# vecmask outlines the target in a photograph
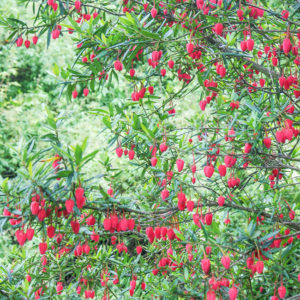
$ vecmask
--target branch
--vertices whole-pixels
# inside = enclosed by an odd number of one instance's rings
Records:
[[[121,206],[117,207],[114,209],[117,210],[129,212],[136,213],[142,215],[155,215],[168,213],[178,210],[178,208],[177,207],[173,207],[166,209],[155,211],[142,211],[134,209],[131,209],[127,207]],[[89,209],[106,212],[109,208],[108,207],[102,208],[90,206],[84,206],[84,209]],[[112,206],[111,209],[113,209]]]
[[[239,58],[248,64],[251,64],[253,68],[254,68],[267,76],[270,76],[276,79],[278,79],[280,78],[280,74],[277,73],[268,68],[264,67],[261,65],[257,63],[252,61],[248,58],[241,56]],[[215,40],[213,37],[209,36],[207,37],[207,41],[214,45],[222,52],[224,52],[224,50],[228,50],[227,46],[224,45]],[[227,52],[223,54],[227,56],[237,57],[236,53],[232,52]]]
[[[287,300],[299,300],[300,298],[300,294],[296,294],[298,295],[295,295],[291,297],[287,298]],[[300,4],[300,0],[298,0],[299,2]]]
[[[283,225],[290,227],[297,231],[300,231],[300,222],[296,222],[286,221],[279,218],[266,212],[262,211],[259,209],[253,209],[239,205],[226,202],[223,207],[227,207],[252,213],[258,214],[270,219],[272,218]],[[116,210],[136,213],[140,215],[160,215],[169,213],[176,212],[178,211],[178,207],[172,207],[165,209],[157,211],[142,211],[125,207],[120,206],[115,208]],[[96,207],[90,206],[86,206],[83,208],[88,209],[89,209],[106,212],[108,208],[107,207],[103,208]],[[202,206],[213,207],[217,207],[220,205],[216,202],[212,202],[208,201]],[[195,202],[195,206],[197,206],[197,202]]]

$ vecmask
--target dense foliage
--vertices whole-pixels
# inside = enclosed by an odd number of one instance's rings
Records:
[[[39,147],[32,139],[23,149],[19,159],[18,176],[2,181],[1,202],[3,208],[0,229],[13,230],[21,251],[11,253],[10,268],[1,268],[0,292],[3,297],[21,299],[65,299],[70,298],[125,299],[129,298],[144,299],[299,299],[300,278],[299,257],[300,222],[299,217],[299,104],[300,26],[298,1],[272,1],[190,0],[146,1],[126,0],[118,1],[20,0],[20,4],[32,7],[33,21],[28,23],[10,16],[1,16],[0,23],[9,33],[6,39],[23,53],[39,46],[41,37],[46,36],[46,48],[62,39],[67,44],[73,44],[75,54],[72,65],[65,67],[55,64],[53,71],[59,81],[59,86],[51,95],[56,98],[64,94],[72,105],[83,105],[87,97],[99,99],[99,107],[92,107],[86,130],[99,118],[102,122],[101,135],[106,134],[106,148],[97,159],[99,149],[91,150],[87,138],[76,144],[66,139],[64,131],[73,114],[48,111],[47,133],[39,138]],[[27,72],[19,74],[35,86],[38,76]],[[26,68],[26,53],[19,58]],[[94,170],[92,175],[86,168],[92,164]]]

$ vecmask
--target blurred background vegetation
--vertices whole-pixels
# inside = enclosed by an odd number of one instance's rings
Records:
[[[51,111],[55,117],[60,111],[72,116],[64,127],[64,135],[71,144],[82,141],[87,135],[93,142],[93,149],[103,144],[99,139],[101,120],[95,117],[93,122],[89,122],[92,115],[85,113],[93,108],[98,107],[121,95],[120,89],[114,88],[114,96],[105,87],[98,96],[94,94],[84,98],[79,98],[72,102],[67,101],[65,97],[60,96],[61,86],[54,74],[54,67],[66,67],[71,64],[74,56],[72,41],[64,41],[68,36],[51,43],[49,49],[47,49],[45,37],[41,37],[36,46],[31,45],[28,50],[24,47],[18,48],[6,39],[9,34],[0,28],[0,128],[0,177],[15,177],[19,162],[15,149],[19,148],[26,142],[48,132],[44,127],[47,115],[46,109]],[[29,17],[33,15],[30,7],[18,6],[17,0],[6,0],[0,10],[0,14],[21,19],[25,22],[32,23]]]
[[[10,35],[0,27],[0,184],[6,177],[15,178],[21,165],[21,152],[25,145],[33,141],[36,149],[48,147],[40,138],[49,132],[47,125],[47,116],[49,112],[55,117],[60,113],[66,116],[64,124],[60,130],[60,135],[67,144],[72,145],[80,144],[88,137],[88,153],[99,149],[99,154],[87,166],[86,173],[91,176],[101,173],[104,169],[102,162],[106,161],[110,153],[107,148],[107,143],[110,138],[109,132],[103,132],[104,127],[100,117],[90,113],[94,108],[102,108],[111,102],[118,103],[126,100],[131,93],[130,88],[123,82],[108,81],[96,93],[90,93],[88,97],[79,96],[76,100],[68,100],[63,93],[60,97],[62,87],[56,72],[57,68],[66,68],[72,65],[76,46],[66,32],[63,37],[52,42],[47,50],[46,36],[40,37],[36,46],[31,45],[28,50],[24,47],[18,48],[10,41],[5,39]],[[8,222],[0,223],[0,264],[7,269],[14,267],[14,255],[20,253],[20,248],[15,241],[14,232]],[[31,7],[26,8],[22,5],[18,5],[18,0],[8,0],[1,3],[0,16],[18,18],[29,24],[33,24]],[[135,183],[137,175],[132,167],[132,176],[123,176],[120,182],[123,190]],[[188,117],[190,108],[186,109],[182,98],[182,108]],[[32,247],[25,245],[22,251],[30,252]],[[117,161],[117,165],[124,164],[124,168],[128,168],[128,163]],[[198,107],[198,102],[195,98],[195,108]]]
[[[43,146],[39,138],[48,132],[46,125],[47,109],[55,116],[61,111],[69,117],[63,127],[64,132],[62,132],[65,141],[73,145],[80,143],[89,136],[89,151],[103,147],[103,135],[99,135],[101,128],[101,119],[88,113],[93,108],[98,107],[111,100],[113,96],[105,88],[100,96],[91,95],[84,98],[79,98],[73,102],[67,101],[65,97],[60,97],[61,87],[53,71],[56,65],[60,67],[65,67],[71,64],[74,56],[73,50],[74,46],[70,40],[66,42],[63,38],[51,43],[49,49],[47,49],[45,37],[41,37],[36,46],[31,46],[28,50],[24,47],[19,48],[5,39],[10,35],[0,27],[0,183],[5,177],[15,178],[20,164],[19,153],[26,143],[32,140],[36,142],[35,147],[39,148]],[[21,18],[24,22],[33,23],[30,19],[32,12],[30,7],[19,6],[16,0],[8,0],[1,2],[0,14],[9,17]],[[0,233],[0,264],[7,265],[7,255],[19,251],[14,241],[14,233],[6,234]],[[97,164],[90,164],[92,173]],[[115,89],[114,97],[118,95],[120,89]],[[5,230],[9,227],[6,223]]]
[[[16,171],[19,166],[18,152],[24,144],[32,139],[36,140],[36,148],[42,142],[37,138],[48,132],[46,127],[47,109],[55,116],[62,112],[69,117],[63,127],[64,140],[72,145],[80,143],[88,136],[89,143],[89,151],[106,148],[105,143],[109,137],[102,133],[103,128],[101,118],[89,113],[94,108],[100,108],[112,102],[124,101],[131,93],[130,88],[123,82],[108,81],[95,93],[90,93],[88,97],[79,97],[68,101],[64,95],[60,96],[62,87],[57,76],[56,68],[65,68],[72,65],[76,46],[71,40],[68,33],[64,33],[64,37],[51,42],[47,50],[46,36],[40,37],[36,46],[31,45],[28,50],[24,47],[18,48],[10,41],[5,40],[10,35],[0,27],[0,180],[6,177],[12,178],[16,176]],[[6,0],[0,9],[0,14],[6,17],[20,18],[26,23],[32,24],[34,20],[29,20],[33,14],[31,8],[18,5],[18,0]],[[199,94],[196,96],[193,105],[186,105],[184,99],[180,99],[180,102],[176,108],[181,121],[190,116],[190,112],[198,107]],[[90,164],[89,172],[97,171],[97,165]]]

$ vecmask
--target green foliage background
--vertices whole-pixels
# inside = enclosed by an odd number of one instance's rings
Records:
[[[114,101],[122,101],[129,93],[123,83],[114,81],[100,91],[85,98],[79,98],[74,101],[69,101],[64,97],[60,97],[60,87],[56,68],[66,66],[72,63],[73,51],[71,43],[65,43],[63,38],[51,43],[50,48],[46,50],[46,41],[42,39],[34,49],[16,48],[5,41],[6,32],[1,31],[0,27],[0,184],[4,177],[15,177],[20,166],[19,154],[24,145],[31,141],[35,141],[34,146],[40,149],[43,142],[38,138],[49,132],[46,123],[47,114],[50,110],[54,116],[60,112],[64,115],[68,116],[61,131],[65,142],[72,145],[81,144],[85,138],[89,138],[89,154],[95,150],[100,150],[95,159],[84,168],[88,174],[99,173],[99,168],[104,168],[103,163],[107,158],[107,148],[108,134],[103,133],[103,124],[100,118],[90,112],[95,108],[100,108]],[[12,258],[15,253],[20,255],[20,248],[16,244],[13,229],[0,236],[0,264],[13,268],[15,263],[11,259],[7,265],[8,255]],[[7,0],[1,8],[1,14],[19,16],[30,16],[30,13],[26,14],[24,8],[17,5],[17,0]],[[184,123],[186,118],[195,113],[195,107],[199,107],[196,100],[194,105],[187,106],[184,98],[176,108],[180,117],[177,121]],[[134,176],[121,180],[123,189],[134,184]],[[32,245],[25,245],[22,250],[25,258],[27,251],[31,251]],[[280,1],[275,0],[270,2],[281,5]],[[112,92],[112,84],[114,88]]]
[[[55,116],[60,112],[67,117],[60,131],[66,143],[73,145],[80,144],[87,138],[89,151],[100,150],[93,162],[85,166],[85,171],[91,175],[98,172],[102,162],[107,160],[107,147],[108,133],[103,132],[103,124],[101,118],[90,113],[95,108],[100,108],[113,101],[121,101],[125,98],[126,90],[125,84],[121,82],[112,82],[97,93],[69,102],[64,96],[60,97],[61,88],[59,80],[55,74],[57,66],[64,67],[71,64],[74,56],[74,50],[70,41],[65,44],[64,39],[59,39],[52,43],[47,50],[45,37],[41,38],[35,48],[17,48],[5,41],[7,34],[0,26],[0,165],[0,185],[5,177],[16,177],[20,164],[21,151],[27,143],[34,140],[34,147],[40,150],[43,145],[39,138],[49,132],[46,121],[49,110]],[[14,240],[14,231],[0,233],[0,263],[6,262],[10,254],[18,253],[19,249]],[[18,5],[17,0],[7,0],[0,10],[0,14],[8,16],[23,17],[25,22],[31,14],[30,8],[26,13],[23,5]],[[121,185],[123,189],[133,184],[134,176],[130,179],[124,177]],[[5,229],[8,226],[6,222]]]

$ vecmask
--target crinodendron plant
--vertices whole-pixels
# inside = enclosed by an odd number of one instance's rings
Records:
[[[10,299],[244,299],[299,299],[300,277],[299,260],[300,256],[299,187],[299,101],[300,29],[298,1],[236,0],[117,0],[113,1],[99,0],[20,0],[21,5],[33,7],[30,25],[13,17],[1,17],[1,25],[6,27],[13,47],[32,47],[41,41],[40,36],[45,35],[49,47],[59,39],[74,45],[76,55],[72,68],[55,68],[69,101],[79,102],[89,94],[101,98],[99,87],[117,86],[124,89],[125,97],[93,111],[94,117],[103,119],[103,126],[110,135],[106,159],[99,163],[100,174],[86,175],[86,164],[94,159],[97,152],[89,151],[86,142],[73,147],[65,143],[61,130],[64,118],[48,116],[49,132],[43,139],[49,144],[42,150],[28,145],[21,156],[22,166],[16,179],[3,181],[1,193],[2,214],[0,227],[13,229],[20,251],[10,258],[10,269],[1,268],[1,295]]]

